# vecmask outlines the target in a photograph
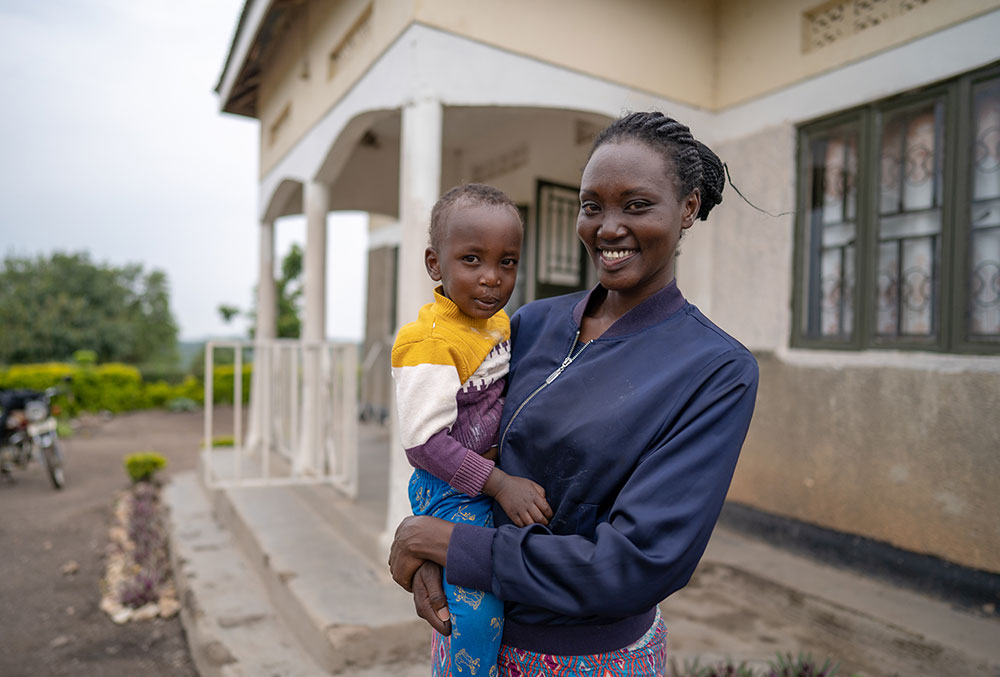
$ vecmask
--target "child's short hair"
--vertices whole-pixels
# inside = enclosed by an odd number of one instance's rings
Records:
[[[521,214],[516,205],[503,191],[488,185],[476,183],[470,183],[453,187],[442,195],[433,207],[428,231],[430,246],[438,249],[444,229],[444,222],[451,208],[459,202],[474,205],[487,205],[499,207],[508,206],[513,210],[523,228],[524,224]]]

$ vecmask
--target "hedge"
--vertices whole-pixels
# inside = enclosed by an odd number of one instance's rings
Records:
[[[163,380],[145,381],[136,367],[119,363],[108,363],[94,366],[59,363],[16,365],[0,370],[0,389],[28,388],[40,391],[52,386],[60,387],[63,392],[53,400],[71,415],[84,411],[106,411],[117,412],[167,406],[169,402],[177,398],[187,398],[201,404],[204,400],[204,384],[199,378],[188,374],[181,383],[173,384]],[[233,400],[233,383],[235,370],[233,365],[220,365],[213,368],[213,402],[231,404]],[[248,403],[252,365],[245,364],[242,371],[243,388],[242,401]]]

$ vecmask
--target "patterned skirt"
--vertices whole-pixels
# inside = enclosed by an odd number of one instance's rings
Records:
[[[501,646],[497,666],[498,672],[487,675],[472,675],[468,677],[661,677],[665,675],[667,663],[667,630],[658,608],[655,620],[647,632],[636,642],[626,647],[609,653],[578,656],[553,656],[505,646]],[[449,638],[432,631],[432,677],[465,677],[468,673],[460,668],[452,673],[449,657]]]

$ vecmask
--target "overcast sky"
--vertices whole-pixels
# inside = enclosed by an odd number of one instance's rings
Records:
[[[170,279],[172,308],[183,339],[245,333],[245,324],[225,325],[215,310],[221,302],[248,308],[257,275],[257,224],[258,122],[222,113],[214,90],[244,1],[237,0],[0,0],[0,256],[89,251],[93,260],[117,265],[134,262],[165,271]],[[361,216],[333,217],[337,229],[338,265],[329,266],[327,334],[334,338],[360,339],[362,331],[365,222]],[[302,219],[294,217],[277,222],[278,258],[305,235]]]

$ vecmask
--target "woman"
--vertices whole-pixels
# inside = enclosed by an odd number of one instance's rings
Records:
[[[687,127],[659,113],[633,113],[614,122],[596,138],[581,181],[578,232],[596,268],[599,285],[588,292],[537,301],[522,308],[512,319],[512,354],[506,403],[501,423],[500,462],[506,472],[539,482],[554,513],[548,525],[517,528],[498,510],[495,529],[453,524],[427,517],[409,517],[399,526],[389,559],[395,581],[414,593],[418,613],[435,627],[435,674],[448,674],[450,668],[436,660],[449,630],[440,591],[440,565],[447,565],[448,581],[458,586],[489,590],[506,603],[500,675],[588,674],[601,668],[628,675],[662,674],[666,661],[665,631],[656,605],[687,583],[701,557],[722,506],[751,417],[757,385],[757,366],[751,354],[684,300],[675,282],[674,259],[681,234],[720,202],[724,179],[720,158],[693,137]]]

